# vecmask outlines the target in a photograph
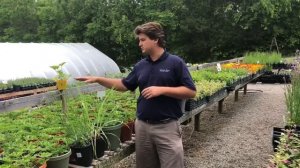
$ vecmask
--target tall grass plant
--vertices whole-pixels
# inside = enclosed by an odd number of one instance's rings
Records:
[[[286,89],[285,96],[288,113],[287,119],[288,125],[294,124],[299,125],[300,125],[300,75],[298,72],[297,74],[293,74],[292,77],[291,85],[288,85]]]

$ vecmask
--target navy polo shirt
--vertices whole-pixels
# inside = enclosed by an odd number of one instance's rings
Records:
[[[132,71],[126,78],[122,79],[122,82],[127,89],[134,91],[138,86],[140,92],[144,89],[151,86],[164,86],[171,87],[184,86],[192,90],[196,90],[190,74],[183,60],[179,56],[172,55],[165,51],[161,57],[157,61],[152,61],[149,56],[143,59],[137,63],[134,67]],[[181,100],[174,98],[166,96],[160,96],[148,99],[145,99],[141,94],[137,101],[137,118],[143,120],[156,120],[154,121],[162,120],[168,118],[179,119],[182,115],[180,104]]]

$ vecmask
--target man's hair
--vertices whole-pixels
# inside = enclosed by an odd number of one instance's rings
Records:
[[[158,45],[163,48],[165,48],[166,43],[165,39],[165,35],[164,31],[162,27],[159,23],[155,22],[150,22],[143,24],[136,27],[134,31],[135,34],[138,35],[142,33],[146,35],[152,40],[158,40]]]

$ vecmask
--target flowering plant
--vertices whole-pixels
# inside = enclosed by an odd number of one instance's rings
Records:
[[[300,142],[299,135],[292,130],[285,130],[285,133],[282,134],[280,138],[280,142],[278,146],[277,151],[272,157],[270,160],[269,166],[267,167],[272,168],[280,168],[282,167],[287,168],[291,168],[298,167],[300,164]]]

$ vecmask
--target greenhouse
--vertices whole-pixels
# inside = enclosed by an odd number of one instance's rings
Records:
[[[63,67],[63,71],[72,77],[90,75],[103,76],[120,72],[118,65],[106,55],[94,47],[87,43],[0,43],[0,53],[1,57],[0,68],[0,81],[5,81],[19,78],[32,77],[53,78],[56,74],[54,70],[49,67],[66,61],[66,65]],[[68,82],[73,82],[71,77]]]
[[[0,168],[300,168],[300,25],[300,0],[213,1],[187,0],[1,0],[0,13]]]
[[[37,165],[41,167],[45,165],[50,168],[88,166],[97,167],[110,167],[116,164],[121,165],[132,160],[135,142],[134,122],[138,92],[130,92],[118,93],[113,90],[107,90],[97,84],[84,84],[76,82],[60,90],[58,77],[54,84],[49,86],[32,88],[24,88],[20,90],[15,90],[15,82],[11,90],[7,89],[0,93],[0,111],[6,112],[1,115],[0,121],[0,145],[0,167],[21,167],[33,167]],[[272,88],[277,90],[282,94],[283,90],[272,84],[267,83],[281,83],[283,78],[286,83],[292,82],[286,77],[291,77],[291,73],[297,70],[297,58],[290,58],[293,64],[282,58],[281,54],[274,53],[252,52],[246,54],[242,58],[204,64],[195,64],[190,67],[190,72],[197,89],[196,98],[186,100],[182,109],[183,116],[178,119],[183,128],[188,128],[183,135],[183,140],[189,140],[194,133],[188,131],[191,129],[201,133],[201,129],[211,129],[210,123],[206,121],[209,117],[210,109],[217,105],[215,117],[218,118],[231,110],[239,112],[241,105],[251,106],[252,102],[247,102],[252,99],[261,100],[268,94],[268,89]],[[79,59],[71,64],[71,59],[64,58],[56,62],[67,62],[58,64],[53,70],[57,72],[52,78],[59,76],[62,69],[66,74],[70,72],[66,70],[67,66],[77,63],[84,65]],[[288,102],[294,102],[299,100],[292,93],[299,89],[296,77],[291,86],[286,92]],[[274,152],[282,146],[278,142],[283,128],[274,127],[272,144]],[[282,80],[266,81],[266,77],[271,76],[272,80],[276,76]],[[56,156],[65,153],[59,157],[64,160],[56,164]],[[82,44],[65,44],[78,49]],[[257,87],[267,92],[251,92]],[[239,91],[243,91],[243,97],[240,104],[239,99]],[[258,110],[248,107],[254,113],[261,115]],[[87,44],[83,44],[85,46],[93,51],[93,47]],[[297,117],[290,115],[290,120],[297,120]],[[81,75],[81,71],[75,70],[75,74]],[[131,163],[126,163],[128,167],[132,167]],[[258,59],[263,64],[256,64]],[[97,70],[89,70],[96,74]],[[99,98],[99,90],[103,93]],[[230,102],[233,97],[234,105]],[[17,160],[21,157],[26,160]],[[66,45],[60,44],[59,48]],[[79,94],[74,92],[79,89]],[[118,66],[114,72],[118,72]],[[200,125],[203,121],[206,125]],[[218,126],[216,122],[213,127]],[[266,84],[256,84],[262,82]],[[9,85],[5,83],[1,86]],[[66,79],[70,77],[67,74]],[[113,78],[121,78],[117,76]]]

